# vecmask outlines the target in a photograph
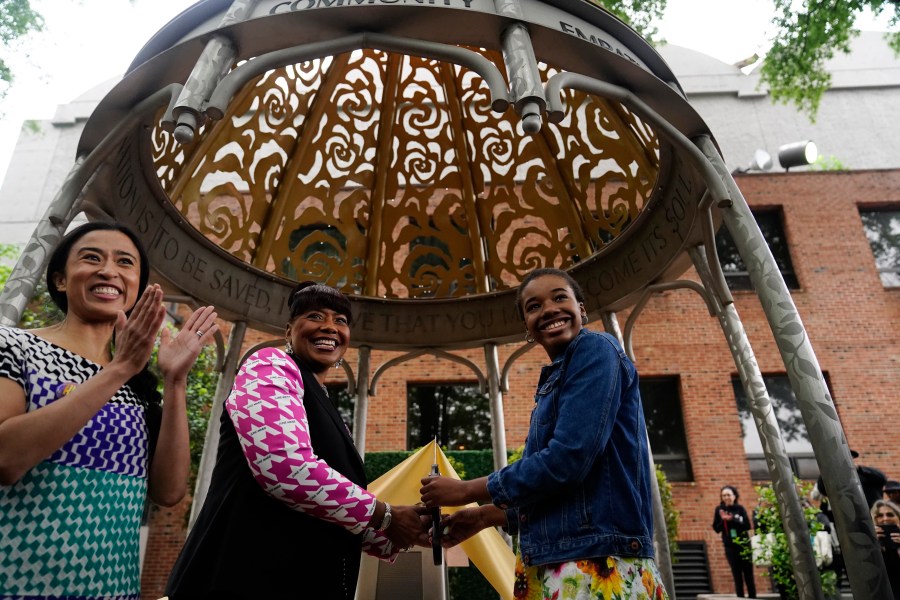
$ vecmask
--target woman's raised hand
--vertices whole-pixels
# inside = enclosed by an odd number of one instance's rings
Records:
[[[119,365],[123,367],[132,375],[138,373],[146,366],[152,352],[157,334],[165,317],[165,309],[162,304],[163,292],[158,284],[149,285],[132,310],[130,316],[126,317],[124,311],[119,311],[115,331],[115,352],[110,365]]]
[[[158,365],[165,378],[176,381],[186,379],[188,373],[205,345],[212,341],[215,333],[218,329],[216,322],[217,314],[212,306],[206,306],[198,309],[186,320],[179,333],[173,337],[169,329],[162,329],[158,358]]]

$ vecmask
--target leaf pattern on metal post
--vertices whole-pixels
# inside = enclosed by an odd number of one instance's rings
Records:
[[[728,188],[733,201],[732,206],[723,210],[723,220],[748,268],[749,274],[781,354],[824,481],[829,495],[854,597],[889,600],[893,597],[870,515],[837,413],[805,328],[785,282],[745,200],[717,150],[708,137],[702,136],[695,141],[717,170]]]

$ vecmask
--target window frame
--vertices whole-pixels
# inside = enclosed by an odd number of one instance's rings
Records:
[[[475,444],[467,443],[460,445],[458,437],[451,437],[453,426],[452,414],[444,415],[450,417],[450,423],[445,427],[441,420],[442,413],[439,405],[435,407],[435,413],[439,419],[429,427],[437,439],[440,446],[454,450],[491,450],[493,446],[492,427],[490,408],[490,400],[487,393],[482,391],[478,382],[469,380],[445,380],[425,381],[407,380],[406,385],[406,436],[405,443],[408,450],[412,450],[431,441],[431,437],[426,435],[425,429],[421,423],[416,423],[417,416],[413,414],[413,390],[419,388],[467,388],[470,400],[474,398],[483,406],[474,408],[482,412],[472,421],[486,424],[486,431],[476,432],[478,439]],[[419,427],[419,440],[414,439],[413,426]],[[440,403],[442,397],[435,391],[436,402]]]
[[[791,451],[787,451],[788,458],[793,474],[801,479],[808,480],[815,480],[819,475],[819,470],[807,428],[799,409],[789,376],[786,372],[773,372],[762,374],[768,396],[772,403],[778,426],[782,433],[785,429],[778,416],[783,407],[781,403],[783,399],[779,396],[773,394],[768,380],[778,378],[789,393],[799,415],[799,426],[802,426],[804,441],[808,448]],[[749,399],[745,394],[745,390],[738,374],[734,373],[730,376],[734,394],[735,406],[742,430],[742,435],[741,439],[752,481],[772,481],[766,465],[765,453],[761,452],[748,452],[745,440],[748,434],[759,436],[749,403]],[[752,428],[752,432],[744,431],[744,420],[741,415],[742,411],[738,394],[739,389],[743,398]],[[826,374],[824,374],[830,392],[831,387]]]
[[[800,283],[791,253],[791,245],[788,239],[783,206],[772,207],[751,207],[751,212],[767,243],[788,289],[793,290],[801,289]],[[716,232],[715,239],[716,251],[727,285],[731,291],[754,291],[744,259],[737,251],[736,245],[728,229],[724,225]],[[770,237],[766,237],[766,231],[763,227],[776,223],[760,223],[760,218],[767,219],[772,218],[776,221],[779,228],[778,233],[783,240],[781,244],[773,247]],[[743,270],[726,268],[729,263],[728,258],[737,266],[743,267]],[[728,249],[727,256],[723,249],[727,243]]]
[[[651,453],[655,464],[660,466],[669,482],[691,482],[695,480],[690,452],[690,447],[684,420],[683,395],[680,375],[665,374],[656,376],[650,375],[642,375],[639,379],[643,413],[647,427]],[[677,405],[674,413],[678,418],[678,423],[668,422],[665,427],[669,433],[667,437],[672,438],[672,428],[680,429],[680,439],[678,445],[683,446],[683,451],[660,453],[654,451],[653,444],[653,414],[656,404],[650,400],[656,398],[657,394],[650,394],[647,387],[651,385],[662,387],[666,384],[670,384],[672,389],[661,393],[673,398]]]
[[[880,259],[870,234],[870,230],[867,226],[866,216],[878,213],[896,213],[896,218],[900,223],[900,204],[889,204],[861,205],[857,206],[863,231],[873,256],[874,266],[884,289],[900,289],[900,232],[898,232],[898,245],[891,247],[895,250],[896,258],[896,265],[892,267],[883,267],[879,265]]]

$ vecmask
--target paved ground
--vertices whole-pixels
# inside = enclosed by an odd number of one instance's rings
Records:
[[[731,600],[740,598],[734,594],[701,594],[697,596],[697,600]],[[756,597],[760,599],[778,599],[779,595],[776,593],[762,593]]]
[[[733,594],[701,594],[696,597],[699,600],[737,600],[739,597]],[[779,596],[777,593],[763,593],[758,595],[758,599],[763,599],[770,600],[768,599],[778,600]],[[853,596],[849,592],[845,592],[842,596],[842,600],[853,600]]]

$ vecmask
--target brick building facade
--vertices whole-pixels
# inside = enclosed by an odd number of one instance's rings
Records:
[[[861,453],[860,463],[877,467],[893,478],[900,477],[900,454],[893,447],[892,431],[880,424],[900,418],[896,392],[900,384],[898,325],[900,321],[900,289],[883,286],[860,215],[860,210],[900,207],[900,170],[873,170],[739,175],[737,181],[753,211],[777,210],[782,218],[785,237],[799,286],[792,294],[828,382],[850,446]],[[734,484],[742,493],[741,502],[749,509],[757,503],[753,486],[765,482],[751,478],[732,382],[736,369],[717,321],[710,317],[701,298],[689,290],[657,293],[637,319],[633,336],[636,365],[643,380],[675,379],[681,406],[692,480],[673,482],[675,506],[682,513],[678,540],[705,542],[714,591],[731,591],[731,576],[718,535],[710,528],[721,485]],[[476,382],[472,372],[456,362],[426,356],[385,371],[369,401],[366,451],[406,449],[408,384]],[[511,449],[524,443],[539,369],[546,360],[540,349],[520,356],[509,372],[509,390],[503,396],[506,442]],[[159,597],[170,565],[181,546],[174,540],[185,521],[182,508],[154,512],[144,574],[146,598]],[[759,302],[752,291],[735,291],[735,303],[764,376],[782,375],[786,372]],[[372,370],[399,353],[372,352]],[[478,364],[485,362],[481,349],[457,353]],[[245,348],[272,337],[254,332],[246,338]],[[520,344],[500,347],[501,366]],[[766,589],[764,570],[757,570],[757,583]],[[356,362],[355,350],[346,356],[352,366]],[[623,326],[628,313],[620,313],[618,321]],[[684,277],[697,280],[691,270]]]

